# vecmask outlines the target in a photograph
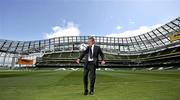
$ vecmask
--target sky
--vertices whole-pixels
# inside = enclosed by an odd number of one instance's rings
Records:
[[[38,40],[46,39],[55,37],[64,36],[89,36],[87,35],[96,36],[124,37],[128,37],[137,35],[142,34],[160,26],[180,16],[180,12],[179,8],[180,0],[0,0],[0,39],[17,40],[21,41]]]

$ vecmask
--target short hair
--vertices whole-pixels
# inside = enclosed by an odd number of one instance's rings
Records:
[[[94,41],[95,39],[93,37],[89,37],[88,40],[90,40]]]

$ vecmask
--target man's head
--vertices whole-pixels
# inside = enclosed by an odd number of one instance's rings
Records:
[[[95,44],[95,39],[93,37],[89,37],[88,40],[88,45],[91,46],[94,44]]]

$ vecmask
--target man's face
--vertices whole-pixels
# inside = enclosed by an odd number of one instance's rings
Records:
[[[91,39],[88,39],[88,45],[91,46],[96,42]]]

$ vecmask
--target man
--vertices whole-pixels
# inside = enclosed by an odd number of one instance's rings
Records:
[[[96,76],[96,67],[98,67],[98,56],[100,55],[102,60],[101,63],[101,64],[105,64],[104,57],[104,55],[100,47],[96,45],[95,46],[95,41],[93,37],[89,37],[91,38],[88,38],[88,46],[85,51],[83,51],[79,58],[75,61],[79,64],[83,57],[86,56],[85,62],[84,65],[83,82],[84,84],[84,94],[85,96],[88,95],[88,75],[89,73],[90,85],[90,90],[89,94],[92,95],[94,94],[94,87]]]

